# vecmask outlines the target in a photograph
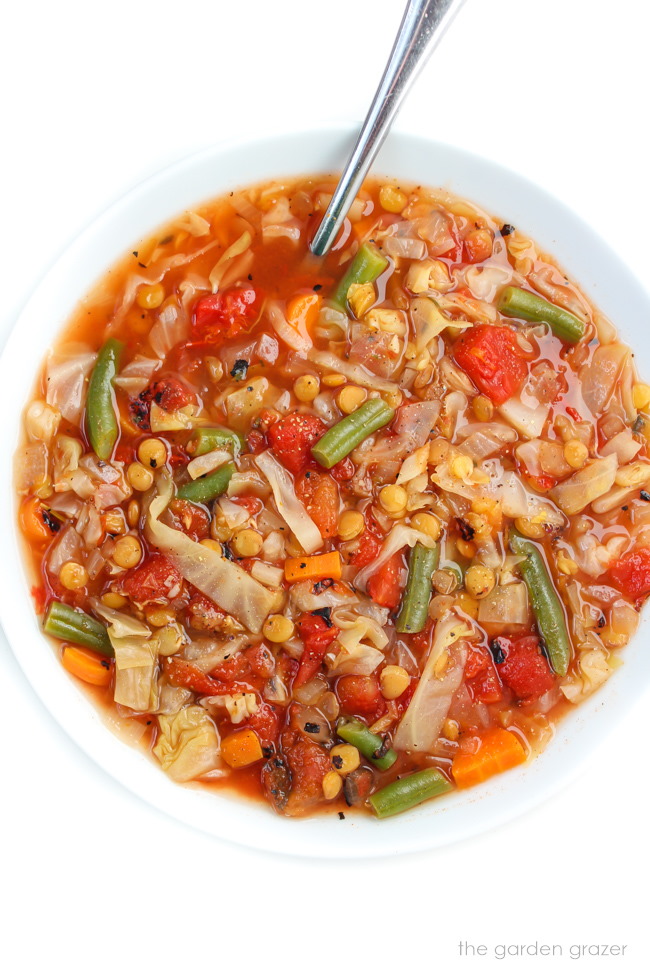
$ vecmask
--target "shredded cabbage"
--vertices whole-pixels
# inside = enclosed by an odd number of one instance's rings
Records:
[[[146,536],[151,544],[166,554],[184,578],[212,600],[222,609],[233,616],[252,632],[259,633],[263,623],[275,604],[275,596],[236,564],[223,557],[217,552],[192,540],[183,533],[160,522],[159,518],[172,499],[173,485],[167,474],[161,474],[157,485],[159,493],[150,503],[146,519]]]
[[[216,726],[205,709],[198,705],[181,708],[175,715],[158,715],[159,734],[153,751],[165,772],[176,781],[183,782],[200,777],[220,766],[220,740]]]
[[[268,450],[255,457],[257,465],[269,481],[277,508],[279,513],[284,519],[307,555],[313,553],[323,545],[323,540],[319,530],[296,495],[292,478],[286,470]]]

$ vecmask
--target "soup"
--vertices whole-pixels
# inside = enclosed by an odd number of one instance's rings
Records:
[[[442,191],[370,180],[364,185],[329,256],[316,259],[307,246],[334,189],[332,180],[314,177],[241,190],[181,216],[131,250],[86,299],[49,355],[24,416],[25,439],[15,458],[21,528],[33,559],[35,604],[63,665],[175,781],[254,795],[288,817],[358,806],[383,819],[456,788],[469,788],[528,760],[549,741],[560,718],[606,680],[638,623],[638,610],[650,588],[650,474],[646,442],[650,388],[636,379],[632,353],[577,287],[521,231]]]

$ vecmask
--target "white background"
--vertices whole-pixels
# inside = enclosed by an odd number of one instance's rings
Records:
[[[647,697],[614,731],[587,771],[555,799],[498,831],[436,853],[366,862],[316,862],[272,857],[217,842],[174,823],[129,795],[93,766],[44,713],[0,634],[0,967],[12,975],[60,968],[67,972],[176,971],[354,972],[516,972],[646,970],[650,956],[647,916],[648,816]],[[72,0],[12,3],[3,14],[0,127],[0,273],[2,284],[0,344],[29,291],[66,244],[105,206],[137,182],[171,162],[222,139],[364,116],[401,15],[402,0],[248,0],[117,0],[101,5]],[[650,289],[647,130],[648,13],[642,0],[544,0],[469,0],[402,111],[398,127],[472,149],[523,173],[569,204],[605,237]],[[488,945],[546,942],[564,945],[565,960],[459,958],[458,941]],[[627,943],[624,959],[568,960],[569,945]]]

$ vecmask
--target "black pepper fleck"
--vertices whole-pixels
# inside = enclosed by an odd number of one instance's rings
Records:
[[[501,236],[505,237],[511,234],[515,231],[515,226],[505,223],[501,228]]]

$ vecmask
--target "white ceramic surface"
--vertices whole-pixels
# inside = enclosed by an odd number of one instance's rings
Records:
[[[625,653],[625,662],[603,689],[563,721],[553,742],[539,758],[476,789],[435,800],[393,820],[382,822],[350,812],[342,822],[333,814],[301,820],[282,819],[263,806],[200,789],[175,785],[147,758],[115,737],[98,716],[89,700],[63,670],[38,629],[18,542],[9,462],[18,440],[20,412],[30,392],[38,363],[79,300],[117,257],[179,212],[230,189],[270,178],[338,169],[354,139],[351,130],[335,127],[235,145],[222,145],[180,163],[134,189],[99,218],[70,246],[41,282],[19,318],[0,359],[0,455],[5,459],[0,487],[0,544],[3,556],[0,620],[20,665],[43,702],[73,740],[117,780],[161,810],[212,835],[257,848],[298,855],[358,857],[397,853],[441,846],[493,827],[537,804],[573,777],[620,715],[649,686],[650,658],[643,651],[645,624]],[[640,374],[650,376],[650,298],[606,244],[565,207],[517,175],[464,152],[419,138],[392,134],[375,164],[374,173],[449,188],[530,235],[566,269],[635,349]]]

